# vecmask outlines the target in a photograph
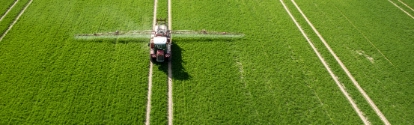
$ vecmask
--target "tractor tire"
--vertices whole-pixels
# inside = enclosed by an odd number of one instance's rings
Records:
[[[155,63],[156,61],[156,59],[151,57],[151,56],[150,54],[149,58],[152,63]]]

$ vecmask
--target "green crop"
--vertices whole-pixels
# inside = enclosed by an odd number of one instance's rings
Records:
[[[15,1],[16,0],[4,0],[0,2],[0,17],[4,15],[8,9],[12,6]]]
[[[326,40],[358,81],[361,86],[367,93],[386,117],[393,124],[410,124],[410,119],[414,118],[414,110],[410,108],[413,102],[411,98],[413,98],[412,94],[413,86],[410,85],[414,79],[411,75],[414,68],[411,63],[414,58],[408,55],[413,53],[412,48],[414,47],[411,43],[414,39],[409,27],[413,27],[414,23],[412,19],[388,1],[381,1],[375,2],[364,0],[360,1],[354,0],[350,0],[338,2],[326,2],[326,0],[313,0],[309,1],[296,1],[299,5],[322,34]],[[373,124],[382,124],[377,115],[373,113],[368,105],[364,109]],[[359,103],[367,103],[356,93],[351,95],[353,95],[360,99]],[[355,87],[351,84],[344,85],[351,90]],[[407,9],[412,15],[414,12]],[[392,0],[397,3],[399,0]],[[331,64],[336,62],[331,60]],[[344,76],[344,81],[348,78]],[[321,43],[320,48],[324,47]]]
[[[174,116],[174,124],[362,124],[361,120],[337,86],[278,0],[243,1],[239,0],[172,1],[173,30],[206,31],[215,33],[206,38],[201,34],[173,34],[172,57]],[[153,13],[153,0],[99,1],[97,0],[34,0],[32,4],[0,43],[0,124],[143,124],[145,120],[148,86],[148,71],[149,59],[146,32],[152,29]],[[412,75],[414,70],[413,59],[414,38],[413,34],[414,20],[388,1],[352,0],[335,1],[321,0],[295,0],[363,88],[392,124],[411,124],[414,117]],[[372,124],[383,124],[297,10],[290,0],[284,0],[298,21],[361,110]],[[167,63],[154,63],[150,124],[167,124]],[[8,28],[29,0],[20,0],[0,24],[0,35]],[[158,2],[158,18],[167,18],[167,0]],[[4,13],[14,0],[2,0],[0,4],[0,14]],[[396,0],[391,0],[402,6],[410,15],[414,13]],[[237,33],[229,37],[220,36],[220,32]],[[414,7],[414,2],[402,0],[410,6]],[[120,30],[120,35],[108,35]]]
[[[4,16],[3,20],[0,21],[0,34],[2,35],[8,28],[19,14],[26,5],[28,4],[29,0],[19,0],[19,2],[12,8],[11,9],[8,14]],[[13,3],[11,3],[4,11],[0,11],[0,18],[4,15],[7,10]]]
[[[183,75],[189,75],[188,79],[174,80],[175,118],[175,123],[180,124],[267,124],[271,123],[286,124],[359,124],[360,120],[332,80],[278,1],[262,1],[258,2],[250,1],[217,1],[187,2],[177,2],[173,4],[173,29],[179,29],[198,30],[202,29],[216,31],[239,32],[245,34],[244,39],[226,40],[187,40],[175,39],[175,44],[181,48],[182,69],[186,71]],[[174,59],[173,66],[179,65]],[[175,76],[183,74],[178,72]]]
[[[152,1],[87,1],[69,0],[47,1],[43,0],[33,2],[13,28],[0,43],[0,90],[0,124],[144,124],[145,116],[148,74],[148,52],[147,43],[131,39],[115,39],[80,41],[73,38],[76,34],[87,33],[106,32],[120,30],[136,30],[151,29],[151,15]]]

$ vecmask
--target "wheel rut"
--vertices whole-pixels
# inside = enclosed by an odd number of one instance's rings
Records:
[[[24,13],[29,6],[30,6],[33,1],[34,0],[30,0],[28,4],[23,8],[19,14],[15,19],[13,22],[8,28],[2,35],[0,38],[0,43],[3,39],[12,28],[17,22]]]
[[[145,125],[150,125],[150,121],[151,107],[152,90],[152,82],[153,68],[153,64],[151,60],[150,62],[149,67],[148,84],[148,88],[147,101],[146,118]],[[156,24],[157,10],[157,6],[158,0],[154,0],[154,5],[153,18],[153,22],[152,24],[154,30]]]
[[[4,18],[14,7],[19,1],[20,0],[16,0],[12,5],[9,9],[8,7],[8,9],[4,15],[0,18],[0,23]]]
[[[171,58],[172,58],[171,56],[168,62],[168,95],[168,125],[172,125],[173,123],[173,90],[172,73],[172,67]],[[169,30],[172,30],[172,13],[171,4],[171,0],[168,0],[168,26]],[[170,38],[171,40],[171,45],[172,43],[172,34]]]
[[[168,96],[168,113],[167,111],[168,117],[168,125],[172,125],[173,123],[173,91],[172,72],[172,67],[171,58],[172,58],[171,56],[168,62],[167,80],[168,90],[167,94]],[[149,71],[148,82],[148,94],[146,118],[146,122],[145,123],[146,125],[150,125],[150,120],[151,120],[150,116],[151,112],[151,106],[152,86],[152,80],[153,70],[154,64],[150,61]],[[168,0],[168,26],[169,30],[172,30],[171,1],[172,0]],[[154,0],[154,11],[153,16],[154,14],[153,21],[153,30],[156,30],[155,27],[157,20],[157,8],[158,0]],[[171,36],[171,44],[172,42],[172,34]]]

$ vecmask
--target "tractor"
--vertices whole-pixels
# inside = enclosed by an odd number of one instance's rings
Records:
[[[152,33],[151,32],[151,37],[149,45],[150,47],[150,57],[152,61],[160,62],[164,62],[165,60],[169,60],[170,57],[171,59],[171,31],[169,30],[168,29],[166,20],[158,19],[157,20],[157,21]]]
[[[170,61],[172,54],[171,49],[172,43],[171,38],[173,33],[175,38],[187,38],[195,39],[199,38],[218,39],[225,39],[242,38],[245,34],[226,32],[219,32],[202,30],[202,31],[183,30],[179,30],[171,31],[169,28],[165,19],[156,19],[156,22],[152,30],[141,30],[123,31],[119,31],[103,33],[83,34],[79,34],[74,37],[77,39],[89,40],[100,39],[115,39],[117,40],[121,38],[132,38],[137,39],[146,38],[144,39],[150,38],[148,45],[150,48],[150,60],[153,62],[161,62]]]

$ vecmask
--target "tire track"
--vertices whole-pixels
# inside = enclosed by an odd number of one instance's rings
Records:
[[[33,1],[34,0],[30,0],[29,2],[23,9],[15,19],[11,25],[9,27],[2,35],[0,38],[0,43],[3,39],[12,28],[17,22],[22,15],[23,15],[26,10],[31,4]]]
[[[147,103],[147,112],[145,121],[145,125],[149,125],[150,123],[151,106],[151,102],[152,90],[152,70],[153,66],[152,62],[150,62],[148,79],[148,93],[147,100],[148,98]]]
[[[414,9],[412,8],[408,5],[402,1],[401,0],[397,0],[404,5],[412,11],[414,12]]]
[[[146,120],[145,124],[148,125],[150,125],[150,118],[151,108],[151,104],[152,88],[152,79],[153,69],[152,71],[153,67],[153,63],[151,62],[150,61],[149,71],[148,84],[148,88],[147,103],[146,116]]]
[[[149,72],[148,81],[148,88],[147,103],[146,116],[146,120],[145,125],[150,125],[150,121],[151,107],[152,88],[152,80],[153,68],[153,64],[150,58]],[[156,21],[157,13],[157,6],[158,0],[154,0],[154,5],[153,18],[153,22],[152,27],[153,25],[153,30],[155,30]],[[151,51],[150,49],[149,51]]]
[[[170,56],[168,63],[168,125],[173,125],[173,90],[172,73],[172,66],[171,62],[172,56]],[[172,13],[171,4],[171,0],[168,0],[168,27],[171,32],[172,29]],[[170,41],[172,45],[172,33],[170,36]]]
[[[344,16],[349,23],[365,38],[380,54],[393,66],[395,66],[380,50],[374,45],[370,39],[368,39],[368,37],[358,28],[356,26],[353,22],[352,24],[352,21],[344,14],[343,13],[336,5],[334,7],[340,12],[342,16]]]
[[[390,0],[388,0],[388,1],[398,8],[409,16],[413,19],[414,19],[414,16],[413,16],[402,8],[395,3]]]
[[[18,2],[20,0],[16,0],[14,3],[6,12],[0,19],[0,23],[4,18],[13,8]]]
[[[346,90],[345,88],[340,82],[338,78],[333,72],[322,56],[307,35],[294,17],[289,10],[283,1],[284,0],[280,0],[284,8],[287,12],[295,24],[298,28],[309,44],[312,48],[315,53],[318,57],[320,61],[321,61],[325,68],[328,72],[339,88],[343,94],[351,104],[353,108],[356,112],[365,125],[369,125],[370,123],[367,118],[362,114],[364,114],[358,107],[355,102]]]
[[[372,109],[373,109],[383,122],[384,124],[389,125],[390,125],[389,121],[387,119],[375,104],[362,88],[352,75],[350,72],[339,58],[334,52],[329,45],[322,36],[313,25],[306,16],[294,0],[291,0],[292,2],[305,20],[312,29],[317,35],[323,43],[330,53],[341,67],[347,75],[349,79],[353,82],[354,85],[363,96],[366,101],[368,102]]]

